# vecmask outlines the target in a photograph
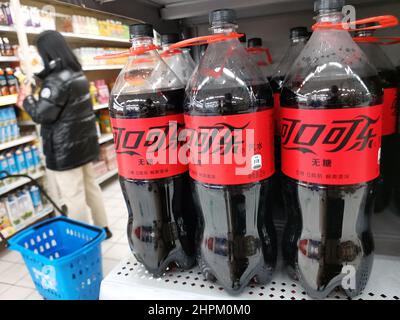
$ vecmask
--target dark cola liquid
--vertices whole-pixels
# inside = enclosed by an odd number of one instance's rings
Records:
[[[274,141],[275,147],[275,160],[276,172],[273,178],[273,182],[274,186],[272,192],[274,193],[273,200],[273,213],[274,221],[277,227],[282,227],[286,219],[286,215],[284,209],[284,204],[282,190],[282,183],[281,160],[281,139],[279,129],[275,131]],[[280,94],[282,87],[283,82],[285,77],[273,77],[270,82],[270,84],[274,94]]]
[[[161,275],[169,265],[174,264],[182,268],[190,268],[195,263],[194,244],[195,219],[191,194],[189,186],[189,177],[187,173],[175,176],[156,180],[138,180],[126,179],[120,176],[120,183],[127,206],[129,215],[127,230],[129,243],[132,250],[139,262],[143,263],[148,271],[156,276]],[[116,118],[145,118],[165,116],[183,112],[184,89],[166,90],[155,93],[113,96],[110,105],[110,116]],[[123,110],[113,108],[113,99],[116,99]]]
[[[204,275],[210,280],[218,280],[230,294],[239,294],[252,279],[260,283],[267,283],[271,278],[276,262],[276,236],[272,220],[271,203],[271,191],[272,185],[271,178],[255,183],[240,185],[219,185],[207,184],[196,181],[192,184],[195,203],[199,218],[197,238],[198,256],[199,264]],[[252,90],[257,98],[256,104],[252,105],[242,103],[243,89],[207,90],[197,95],[195,105],[186,104],[186,112],[191,115],[213,116],[241,114],[255,112],[272,105],[272,96],[268,85],[262,86],[253,86]]]
[[[398,133],[394,133],[394,134],[382,136],[381,163],[381,177],[377,184],[377,194],[375,206],[375,212],[381,212],[388,206],[392,196],[394,187],[400,177],[397,174],[398,163],[396,160],[396,153],[400,144],[399,143],[400,137]],[[395,70],[387,70],[379,73],[380,79],[384,88],[398,88],[398,83],[397,74]]]
[[[298,181],[285,176],[283,182],[283,193],[288,220],[284,232],[282,246],[283,257],[289,273],[295,279],[299,278],[309,295],[318,298],[324,298],[336,287],[341,287],[341,277],[344,266],[349,265],[353,266],[356,273],[355,279],[356,289],[345,289],[347,295],[352,296],[358,295],[364,288],[368,280],[372,268],[374,244],[370,226],[370,217],[374,210],[376,181],[354,185],[342,186],[320,185]],[[348,88],[353,86],[345,80],[325,82],[318,82],[317,87],[309,90],[330,90],[325,100],[308,101],[309,106],[302,106],[296,95],[289,88],[283,87],[281,98],[282,106],[292,106],[300,105],[299,108],[309,108],[313,106],[323,109],[340,109],[344,107],[359,107],[378,105],[382,103],[381,94],[376,88],[380,86],[378,78],[371,78],[362,80],[371,91],[370,101],[366,103],[366,98],[361,96],[356,92],[349,96],[341,87]]]

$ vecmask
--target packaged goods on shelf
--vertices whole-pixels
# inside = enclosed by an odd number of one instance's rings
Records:
[[[101,135],[100,122],[100,121],[98,117],[96,117],[96,129],[97,135],[100,139]]]
[[[93,107],[94,106],[102,104],[107,104],[109,100],[110,94],[108,85],[105,82],[105,80],[98,80],[90,82],[90,86],[89,90],[91,97]]]
[[[49,30],[56,30],[56,23],[54,14],[47,10],[43,10],[36,7],[28,6],[21,6],[21,11],[23,22],[26,27],[30,27],[38,31]]]
[[[10,9],[9,4],[8,2],[3,2],[2,4],[1,2],[0,19],[0,25],[12,25],[13,23],[13,21]]]
[[[14,95],[18,93],[19,89],[19,84],[17,79],[15,75],[15,71],[14,69],[10,67],[6,67],[5,69],[1,68],[0,69],[0,96],[5,96]]]
[[[109,89],[107,85],[103,79],[101,79],[95,81],[95,85],[97,89],[98,96],[98,100],[99,104],[103,104],[108,103],[110,95],[110,93]]]
[[[94,106],[99,104],[98,102],[97,93],[97,89],[94,82],[92,81],[91,80],[89,90],[91,98],[92,104]]]
[[[101,133],[105,134],[112,133],[111,125],[108,110],[101,110],[100,113],[99,117],[100,123]]]
[[[40,213],[43,209],[43,202],[41,193],[39,187],[32,185],[34,186],[27,186],[5,196],[0,199],[0,224],[2,220],[8,222],[8,227],[12,226],[13,227],[18,229],[27,220]],[[2,227],[0,226],[0,232]]]
[[[108,171],[109,171],[113,170],[117,168],[117,164],[116,155],[114,158],[108,159],[107,158],[106,163]]]
[[[111,159],[112,159],[116,157],[116,155],[113,143],[108,143],[100,146],[100,160],[108,161],[106,160]]]
[[[89,47],[82,47],[74,49],[74,52],[77,57],[82,65],[82,66],[86,67],[90,66],[109,65],[116,65],[125,64],[127,60],[126,58],[104,59],[100,60],[96,60],[95,57],[113,53],[123,52],[125,49],[117,48],[111,48]]]
[[[108,172],[107,166],[105,161],[101,160],[93,163],[93,167],[95,172],[96,177],[100,177]]]
[[[16,55],[16,51],[18,47],[19,46],[13,45],[11,45],[9,39],[6,37],[0,37],[0,55],[3,56],[14,56]]]
[[[113,143],[108,143],[100,146],[100,160],[101,160],[105,161],[108,171],[110,171],[116,169],[117,167],[116,155]]]
[[[4,201],[0,201],[0,231],[3,235],[4,236],[9,236],[15,233],[15,228],[13,227],[7,212],[7,209]]]
[[[38,172],[42,169],[39,152],[36,146],[31,146],[28,144],[13,150],[8,150],[0,154],[0,171],[5,171],[12,175],[17,174],[22,174]],[[8,179],[0,180],[0,186],[8,184],[14,181],[15,179],[12,178]],[[1,177],[5,176],[5,174],[2,174]]]
[[[20,137],[20,130],[18,125],[16,116],[15,109],[14,107],[8,107],[6,108],[0,108],[0,143],[2,143],[16,139]]]
[[[99,36],[111,37],[119,39],[129,39],[129,35],[128,26],[118,21],[107,19],[109,20],[98,20],[97,18],[77,15],[73,15],[72,17],[64,17],[61,25],[62,31],[67,32],[71,32],[81,34],[85,34]]]

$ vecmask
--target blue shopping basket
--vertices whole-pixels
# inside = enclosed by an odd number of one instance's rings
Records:
[[[102,278],[101,241],[106,238],[104,229],[96,227],[61,216],[44,221],[33,226],[16,235],[9,240],[10,249],[18,251],[22,254],[23,258],[38,291],[45,299],[92,300],[99,298],[100,285]]]

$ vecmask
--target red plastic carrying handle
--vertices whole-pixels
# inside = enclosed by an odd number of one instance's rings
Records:
[[[260,53],[265,52],[267,59],[266,64],[261,61],[257,64],[261,65],[273,64],[272,58],[272,56],[269,49],[268,48],[254,47],[252,48],[246,48],[247,52],[252,53]]]
[[[127,57],[131,56],[138,55],[151,51],[160,49],[161,48],[153,44],[150,44],[152,45],[135,48],[136,49],[131,48],[128,50],[123,52],[112,54],[108,54],[94,57],[95,60],[100,60],[113,59]]]
[[[358,43],[375,43],[381,45],[385,45],[400,44],[400,37],[379,37],[370,36],[366,37],[354,37],[353,40]]]
[[[209,44],[217,42],[225,41],[236,38],[239,38],[243,36],[243,34],[232,32],[233,33],[225,34],[219,34],[203,36],[184,40],[171,45],[169,48],[172,49],[177,49],[192,46],[196,46],[204,44]]]
[[[163,58],[170,57],[177,54],[181,54],[182,52],[182,50],[178,49],[170,49],[166,50],[159,55]]]
[[[312,30],[325,29],[346,29],[353,32],[355,31],[374,30],[392,27],[397,26],[399,23],[398,19],[394,16],[390,15],[381,16],[373,17],[368,18],[346,23],[341,23],[319,22],[312,26]],[[357,26],[363,24],[370,24],[375,23],[376,25],[371,26],[363,28],[350,28],[350,26]]]

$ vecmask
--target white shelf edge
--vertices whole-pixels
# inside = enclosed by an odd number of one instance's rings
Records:
[[[65,37],[69,39],[75,39],[90,40],[101,41],[119,43],[129,44],[131,42],[130,41],[126,39],[104,36],[99,35],[83,34],[68,32],[61,32],[61,34]],[[0,31],[2,32],[6,32],[15,33],[16,31],[14,27],[12,26],[0,26]],[[44,30],[39,29],[39,30],[33,28],[27,27],[26,28],[27,32],[26,33],[31,35],[35,35],[38,34]]]
[[[121,65],[95,65],[91,66],[83,66],[82,69],[84,71],[91,71],[108,70],[119,70],[123,68],[125,66]]]
[[[99,140],[99,144],[102,144],[107,142],[113,140],[113,134],[111,133],[107,134],[103,134],[99,137],[98,142]]]
[[[167,271],[161,278],[154,278],[145,269],[130,253],[129,256],[121,260],[119,264],[104,278],[101,284],[100,300],[146,300],[150,299],[165,300],[204,300],[234,300],[238,299],[247,300],[304,300],[311,299],[306,293],[299,283],[290,279],[282,267],[277,266],[272,279],[268,284],[253,284],[245,288],[239,296],[232,296],[228,294],[216,283],[205,281],[198,266],[186,271]],[[400,297],[400,257],[376,255],[368,284],[362,294],[353,299],[376,300],[374,299],[392,300]],[[337,292],[332,292],[326,300],[348,300],[344,294]]]
[[[62,35],[67,38],[72,38],[88,40],[106,41],[109,42],[116,42],[121,43],[128,44],[131,42],[130,41],[125,39],[112,37],[98,35],[84,34],[75,33],[67,32],[61,32]]]
[[[47,205],[47,206],[43,208],[43,210],[37,214],[34,214],[33,216],[26,220],[24,220],[23,224],[19,225],[18,227],[14,227],[15,231],[15,232],[9,235],[4,235],[4,233],[2,231],[3,236],[7,239],[11,237],[17,233],[18,232],[24,229],[34,223],[38,220],[49,215],[52,211],[53,213],[54,209],[52,205]]]
[[[0,56],[0,62],[18,62],[19,60],[19,58],[14,56]]]
[[[31,180],[27,178],[17,178],[17,180],[6,185],[2,187],[0,187],[0,196],[11,191],[20,187],[30,182],[31,182]],[[36,172],[32,174],[28,173],[28,175],[32,177],[33,179],[37,179],[42,177],[45,175],[45,171],[41,170],[43,171]]]
[[[32,121],[19,121],[18,124],[20,126],[32,126],[36,125],[36,123]]]
[[[27,136],[23,136],[17,139],[13,140],[0,144],[0,151],[1,151],[17,146],[36,140],[38,138],[34,135],[29,135]]]
[[[97,178],[96,181],[99,185],[100,184],[114,176],[118,173],[118,169],[114,169],[114,170],[109,171],[105,174]]]
[[[14,95],[10,95],[2,96],[0,98],[0,107],[15,104],[17,101],[17,97],[18,97],[15,93]]]
[[[104,103],[106,104],[101,104],[93,106],[93,110],[95,111],[108,108],[108,103]]]

